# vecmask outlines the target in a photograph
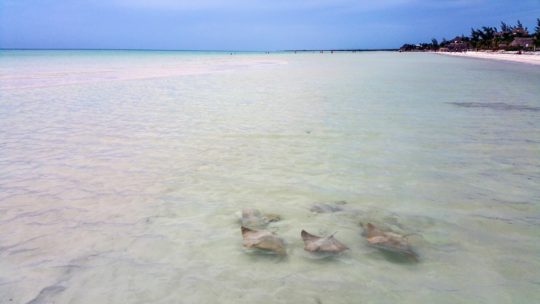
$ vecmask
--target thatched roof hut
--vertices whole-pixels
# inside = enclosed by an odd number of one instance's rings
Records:
[[[511,42],[510,46],[512,47],[516,47],[531,48],[534,46],[534,40],[533,38],[525,37],[517,37]]]

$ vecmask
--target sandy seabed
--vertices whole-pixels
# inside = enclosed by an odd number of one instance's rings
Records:
[[[502,64],[417,53],[402,54],[395,52],[233,54],[223,52],[2,50],[0,59],[0,304],[120,304],[218,303],[223,304],[369,303],[386,304],[540,303],[540,162],[539,153],[540,129],[540,69],[524,64]],[[286,258],[243,248],[238,212],[247,207],[282,216],[265,228],[285,241]],[[379,251],[365,240],[360,224],[370,222],[407,236],[419,258],[416,262]],[[327,236],[337,232],[336,238],[350,249],[330,257],[305,251],[301,231]],[[345,201],[342,212],[319,213],[311,211],[315,204]]]

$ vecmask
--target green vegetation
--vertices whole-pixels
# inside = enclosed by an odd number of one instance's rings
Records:
[[[540,18],[537,18],[536,21],[536,25],[534,39],[534,45],[536,46],[540,46]]]
[[[529,34],[528,29],[518,20],[516,25],[509,25],[501,21],[500,27],[488,27],[484,26],[478,29],[472,28],[470,36],[461,35],[449,40],[443,38],[440,43],[434,37],[430,43],[410,44],[404,44],[399,51],[439,51],[460,52],[468,50],[506,50],[511,51],[532,50],[536,50],[536,47],[540,47],[540,18],[538,18],[534,33]]]

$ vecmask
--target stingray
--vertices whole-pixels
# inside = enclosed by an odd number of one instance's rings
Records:
[[[313,205],[310,209],[310,211],[317,213],[330,213],[342,211],[344,210],[343,204],[344,205],[347,203],[344,201],[336,201],[338,202],[326,203],[317,203]]]
[[[322,237],[314,235],[309,233],[302,229],[301,236],[305,245],[304,249],[307,251],[312,252],[338,253],[343,251],[349,249],[349,248],[340,242],[331,235],[326,237]]]
[[[279,255],[286,255],[285,245],[282,239],[278,237],[273,233],[269,231],[265,230],[256,230],[252,229],[242,226],[241,228],[243,239],[243,246],[249,248],[256,248],[268,251],[273,252]]]
[[[271,222],[279,221],[281,216],[274,214],[267,214],[263,215],[259,210],[250,208],[243,208],[242,213],[241,222],[242,226],[253,228],[263,228],[267,226]]]
[[[406,255],[411,257],[417,260],[417,254],[412,248],[407,239],[407,237],[390,231],[384,231],[369,222],[364,228],[364,235],[370,245],[378,249],[390,252],[395,253]]]

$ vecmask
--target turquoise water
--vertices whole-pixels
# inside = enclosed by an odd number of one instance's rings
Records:
[[[425,54],[375,53],[293,54],[96,51],[0,51],[0,274],[0,303],[529,303],[540,301],[540,68],[530,65]],[[287,242],[287,258],[256,254],[243,248],[237,215],[244,206],[282,215],[282,220],[268,226]],[[408,235],[420,258],[418,263],[396,259],[366,245],[359,224],[369,221]],[[333,234],[351,249],[338,256],[324,258],[305,252],[299,232],[303,229],[316,234]],[[319,214],[309,211],[314,203],[346,200],[345,211]]]

